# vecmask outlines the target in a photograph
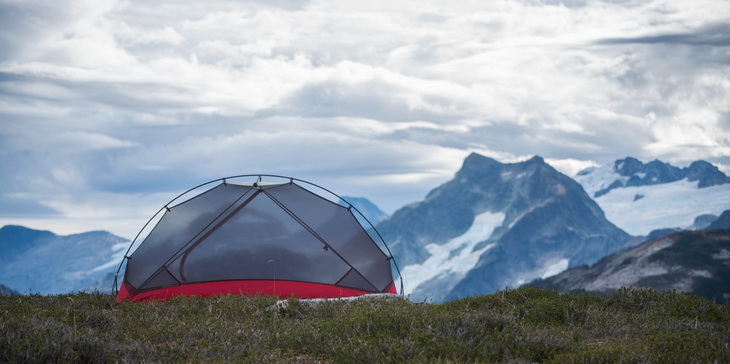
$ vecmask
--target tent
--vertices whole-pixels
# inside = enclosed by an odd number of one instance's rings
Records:
[[[214,180],[195,187],[175,198],[150,219],[131,244],[117,272],[117,276],[126,262],[124,277],[120,286],[115,277],[114,288],[118,300],[168,299],[176,295],[201,296],[233,294],[256,295],[275,295],[280,297],[319,298],[350,297],[376,293],[397,293],[392,268],[400,273],[390,250],[370,222],[353,206],[332,192],[309,182],[289,177],[269,175],[241,175]],[[154,225],[133,253],[129,253],[147,227]],[[257,177],[255,182],[233,182],[245,177]],[[262,182],[262,177],[272,178],[275,182]],[[322,191],[328,193],[334,200],[323,197]],[[200,193],[194,194],[212,184],[216,185]],[[367,229],[358,221],[364,221],[369,225]],[[177,203],[190,194],[194,196]]]

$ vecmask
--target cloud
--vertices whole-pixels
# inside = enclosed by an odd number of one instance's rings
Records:
[[[693,31],[681,33],[672,33],[638,37],[618,38],[611,38],[599,40],[595,44],[605,45],[628,44],[666,44],[696,46],[716,46],[723,47],[730,46],[730,24],[724,22],[722,23],[705,25]]]
[[[30,218],[39,216],[46,217],[59,217],[63,216],[60,212],[38,201],[34,201],[28,198],[30,196],[16,195],[17,196],[7,195],[5,196],[0,196],[0,216],[6,217],[17,218],[29,217]]]
[[[210,179],[241,173],[285,174],[320,182],[341,194],[369,197],[388,211],[423,197],[428,190],[450,178],[471,150],[508,162],[540,154],[565,173],[629,155],[642,159],[663,159],[675,163],[703,158],[722,165],[730,164],[728,22],[730,3],[721,0],[675,1],[567,1],[539,0],[362,2],[353,1],[321,2],[212,0],[201,3],[167,0],[150,4],[136,0],[87,2],[11,1],[0,1],[0,168],[0,199],[26,215],[94,221],[94,210],[111,220],[115,209],[129,221],[145,213],[133,207],[155,205],[148,196],[165,197]]]
[[[578,173],[588,168],[598,166],[595,162],[591,161],[571,159],[549,159],[545,161],[562,173],[567,175],[571,177],[575,177]]]
[[[131,142],[118,139],[104,134],[81,131],[75,131],[71,132],[64,132],[53,138],[54,145],[51,147],[55,149],[60,148],[71,148],[85,150],[101,150],[115,148],[127,148],[136,146],[136,143]]]
[[[265,127],[250,126],[244,123],[230,129],[229,133],[198,137],[189,137],[160,145],[134,149],[114,155],[112,162],[106,167],[101,166],[94,180],[97,188],[110,191],[125,190],[140,192],[163,188],[182,183],[189,185],[205,180],[230,175],[253,173],[277,174],[341,180],[347,178],[366,179],[374,175],[383,180],[392,175],[394,180],[398,180],[398,174],[433,173],[442,177],[460,163],[460,157],[450,160],[443,155],[460,156],[466,152],[411,142],[395,143],[344,133],[345,125],[333,130],[323,130],[315,125],[293,125],[285,121],[267,119]],[[181,170],[187,170],[186,175],[170,180],[171,174]],[[133,180],[123,178],[122,174],[132,170],[137,178]]]
[[[426,121],[437,123],[455,119],[452,109],[459,108],[459,102],[453,99],[431,95],[421,95],[401,86],[392,84],[382,79],[374,79],[366,81],[350,84],[339,81],[329,81],[306,85],[283,100],[272,113],[310,117],[354,117],[396,122],[409,121]]]

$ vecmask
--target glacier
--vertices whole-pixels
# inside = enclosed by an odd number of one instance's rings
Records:
[[[632,235],[639,236],[645,236],[654,230],[666,228],[673,228],[690,229],[697,216],[705,214],[719,215],[724,211],[730,208],[730,184],[719,185],[702,188],[698,188],[698,181],[691,182],[684,179],[674,182],[654,185],[617,188],[600,197],[595,199],[609,220],[617,226]]]
[[[447,275],[453,276],[453,282],[458,281],[476,265],[481,256],[495,245],[489,244],[475,251],[476,245],[488,239],[496,228],[503,224],[505,217],[504,213],[483,212],[475,217],[469,229],[461,235],[450,240],[444,244],[430,244],[425,247],[430,255],[426,260],[419,264],[413,264],[405,267],[401,272],[405,283],[404,294],[411,295],[422,283],[430,281],[440,276]]]

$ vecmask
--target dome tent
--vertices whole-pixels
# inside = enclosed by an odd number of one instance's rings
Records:
[[[228,294],[275,295],[280,297],[317,298],[350,297],[376,293],[396,293],[392,267],[400,273],[387,245],[369,221],[353,206],[329,190],[311,183],[290,177],[270,175],[242,175],[217,179],[192,188],[175,198],[157,212],[145,225],[129,247],[117,272],[117,276],[126,262],[123,280],[119,286],[115,276],[114,289],[119,300],[167,299],[177,295],[204,296]],[[130,253],[141,235],[156,218],[156,223],[134,252]],[[231,182],[246,177],[255,177],[257,182]],[[315,192],[325,192],[335,198],[337,203]],[[201,189],[216,183],[214,187],[197,194]],[[275,182],[262,182],[262,177],[271,178]],[[367,222],[369,229],[365,229],[358,220]]]

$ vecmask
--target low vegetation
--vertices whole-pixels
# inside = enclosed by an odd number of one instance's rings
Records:
[[[273,297],[228,296],[213,298],[177,298],[167,302],[117,303],[110,296],[101,294],[81,294],[50,296],[0,296],[0,362],[24,363],[73,362],[328,362],[344,363],[355,362],[538,362],[555,363],[616,362],[693,363],[730,362],[730,307],[687,294],[663,293],[646,289],[622,289],[610,296],[564,294],[535,288],[521,288],[439,304],[415,303],[400,299],[371,299],[310,303],[291,299],[279,307]]]

